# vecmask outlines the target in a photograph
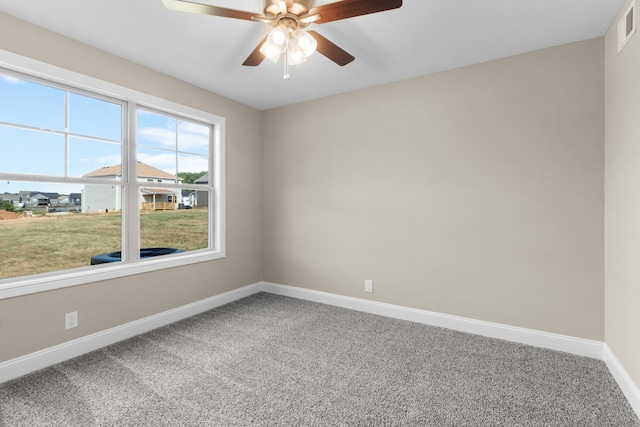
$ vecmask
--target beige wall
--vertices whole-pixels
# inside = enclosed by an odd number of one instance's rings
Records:
[[[265,112],[258,111],[4,15],[0,13],[0,48],[223,116],[227,122],[227,258],[213,262],[0,301],[0,362],[264,279],[285,284],[597,340],[604,339],[603,262],[603,39],[596,39]],[[78,309],[82,326],[69,332],[61,329],[63,313]],[[375,280],[375,293],[363,294],[363,279]]]
[[[161,74],[62,37],[0,13],[0,49],[16,53],[221,116],[226,118],[227,255],[225,259],[120,279],[8,299],[0,300],[0,362],[92,333],[259,281],[262,273],[261,258],[260,188],[261,162],[261,112],[181,82]],[[78,309],[80,321],[79,328],[68,331],[63,330],[64,313]]]
[[[605,306],[606,342],[637,385],[640,385],[640,170],[640,36],[636,34],[621,53],[617,54],[617,19],[605,38],[605,195]]]
[[[604,113],[603,38],[535,52],[474,66],[268,111],[264,113],[263,212],[264,279],[273,282],[595,340],[604,340],[603,287],[603,123]],[[363,293],[364,279],[374,279],[374,294]]]

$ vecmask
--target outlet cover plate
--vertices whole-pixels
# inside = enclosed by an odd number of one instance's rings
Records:
[[[78,313],[76,310],[75,312],[67,313],[65,316],[65,328],[66,330],[78,327]]]
[[[373,280],[367,280],[369,279],[365,280],[365,292],[372,293],[373,291]]]

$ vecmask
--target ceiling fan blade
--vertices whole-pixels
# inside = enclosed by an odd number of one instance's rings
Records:
[[[246,20],[252,20],[253,13],[243,11],[204,4],[183,0],[163,0],[165,7],[172,10],[216,16]]]
[[[317,43],[317,51],[339,65],[342,66],[346,65],[351,62],[355,59],[352,55],[342,49],[315,31],[311,30],[306,32],[315,39]]]
[[[266,42],[268,35],[264,37],[264,38],[242,64],[244,66],[257,66],[261,64],[265,57],[260,51],[261,46]]]
[[[253,15],[252,18],[252,20],[263,23],[271,25],[277,22],[277,19],[275,18],[265,17],[266,16]]]
[[[320,14],[308,15],[308,14],[298,19],[300,23],[308,24],[313,23],[317,21],[321,18],[321,15]]]
[[[398,8],[402,6],[402,0],[344,0],[316,7],[309,10],[308,15],[319,14],[321,15],[320,19],[316,20],[315,23],[325,23],[353,17],[380,12]]]

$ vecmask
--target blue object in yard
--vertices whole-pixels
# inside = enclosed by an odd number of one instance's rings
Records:
[[[141,248],[140,251],[140,258],[142,259],[152,257],[177,253],[184,252],[183,250],[174,248]],[[121,251],[117,251],[115,252],[105,253],[91,257],[91,265],[95,265],[114,262],[121,262]]]

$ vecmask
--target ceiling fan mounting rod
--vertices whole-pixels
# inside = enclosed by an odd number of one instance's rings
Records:
[[[264,12],[264,16],[271,16],[276,17],[279,15],[286,15],[287,13],[291,13],[297,16],[303,16],[311,9],[311,0],[265,0]]]
[[[298,20],[296,16],[291,14],[288,14],[285,16],[278,17],[274,25],[272,26],[276,27],[282,25],[286,27],[291,32],[296,30],[300,25]]]

